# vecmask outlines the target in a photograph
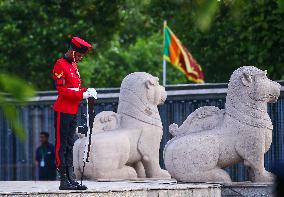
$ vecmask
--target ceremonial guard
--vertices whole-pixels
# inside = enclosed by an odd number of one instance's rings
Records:
[[[58,94],[58,97],[53,106],[55,113],[56,146],[55,147],[56,164],[60,177],[60,183],[59,190],[86,190],[87,187],[78,183],[75,178],[73,167],[73,147],[75,139],[75,134],[77,125],[76,118],[79,105],[82,99],[87,99],[90,97],[96,98],[97,94],[95,88],[81,88],[81,82],[80,75],[78,70],[77,63],[82,60],[85,55],[93,48],[89,43],[78,37],[73,37],[70,44],[70,48],[64,56],[56,61],[53,70],[53,77]]]

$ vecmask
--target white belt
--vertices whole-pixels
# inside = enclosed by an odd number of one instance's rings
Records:
[[[77,88],[67,88],[70,90],[79,91],[81,89]]]

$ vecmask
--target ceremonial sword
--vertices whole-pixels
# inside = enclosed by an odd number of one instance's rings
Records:
[[[83,163],[83,167],[81,179],[81,187],[82,185],[83,178],[84,174],[84,170],[86,165],[86,162],[89,162],[89,157],[91,145],[91,140],[93,124],[95,114],[94,107],[95,98],[93,97],[89,97],[91,98],[86,99],[87,103],[87,117],[86,115],[87,121],[87,129],[88,127],[87,136],[88,143],[89,144],[85,145],[84,152]]]

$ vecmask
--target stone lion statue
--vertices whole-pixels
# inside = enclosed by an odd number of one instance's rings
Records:
[[[84,177],[90,179],[118,179],[149,178],[155,178],[166,179],[171,177],[168,172],[162,169],[159,164],[159,149],[163,131],[162,124],[157,106],[164,103],[167,96],[164,87],[159,85],[159,79],[147,73],[139,72],[135,72],[125,77],[121,85],[118,108],[117,113],[113,112],[102,112],[95,117],[92,137],[92,141],[90,157],[90,162],[86,163]],[[74,149],[74,167],[77,178],[81,177],[82,172],[84,148],[87,143],[87,138],[82,136],[75,142]]]
[[[273,180],[272,174],[264,169],[264,154],[269,150],[272,140],[272,123],[267,111],[267,103],[276,102],[280,94],[281,85],[267,78],[266,72],[252,66],[244,66],[234,71],[230,79],[228,86],[225,109],[220,109],[213,106],[207,106],[199,108],[189,115],[180,127],[175,124],[170,125],[170,131],[174,137],[167,144],[164,150],[164,159],[166,168],[173,177],[180,181],[193,182],[230,182],[231,178],[224,169],[229,166],[237,163],[242,162],[249,167],[249,177],[252,182],[269,182]]]

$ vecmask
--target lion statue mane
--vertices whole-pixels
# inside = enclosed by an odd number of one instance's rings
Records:
[[[276,102],[280,94],[281,85],[267,78],[266,72],[252,66],[243,66],[233,72],[228,85],[226,100],[225,109],[220,109],[213,106],[207,106],[199,108],[189,115],[180,127],[176,124],[170,125],[170,131],[174,137],[167,144],[164,150],[164,159],[166,168],[173,177],[180,181],[191,182],[231,182],[231,179],[227,172],[223,169],[236,163],[243,162],[248,167],[250,180],[254,182],[268,182],[273,181],[273,175],[264,169],[264,155],[269,149],[272,142],[272,132],[273,126],[270,118],[267,112],[267,103]]]
[[[159,85],[159,79],[147,73],[141,72],[136,72],[130,74],[125,77],[121,85],[120,91],[118,108],[117,113],[109,111],[105,111],[100,113],[95,117],[93,127],[92,141],[89,161],[86,165],[84,174],[84,178],[93,179],[124,179],[147,178],[153,178],[166,179],[171,178],[168,172],[160,168],[159,161],[159,148],[163,132],[163,128],[158,109],[158,105],[163,104],[167,96],[164,87]],[[73,151],[74,159],[74,169],[77,178],[81,178],[83,166],[83,160],[84,150],[88,140],[86,137],[82,136],[75,142]]]

